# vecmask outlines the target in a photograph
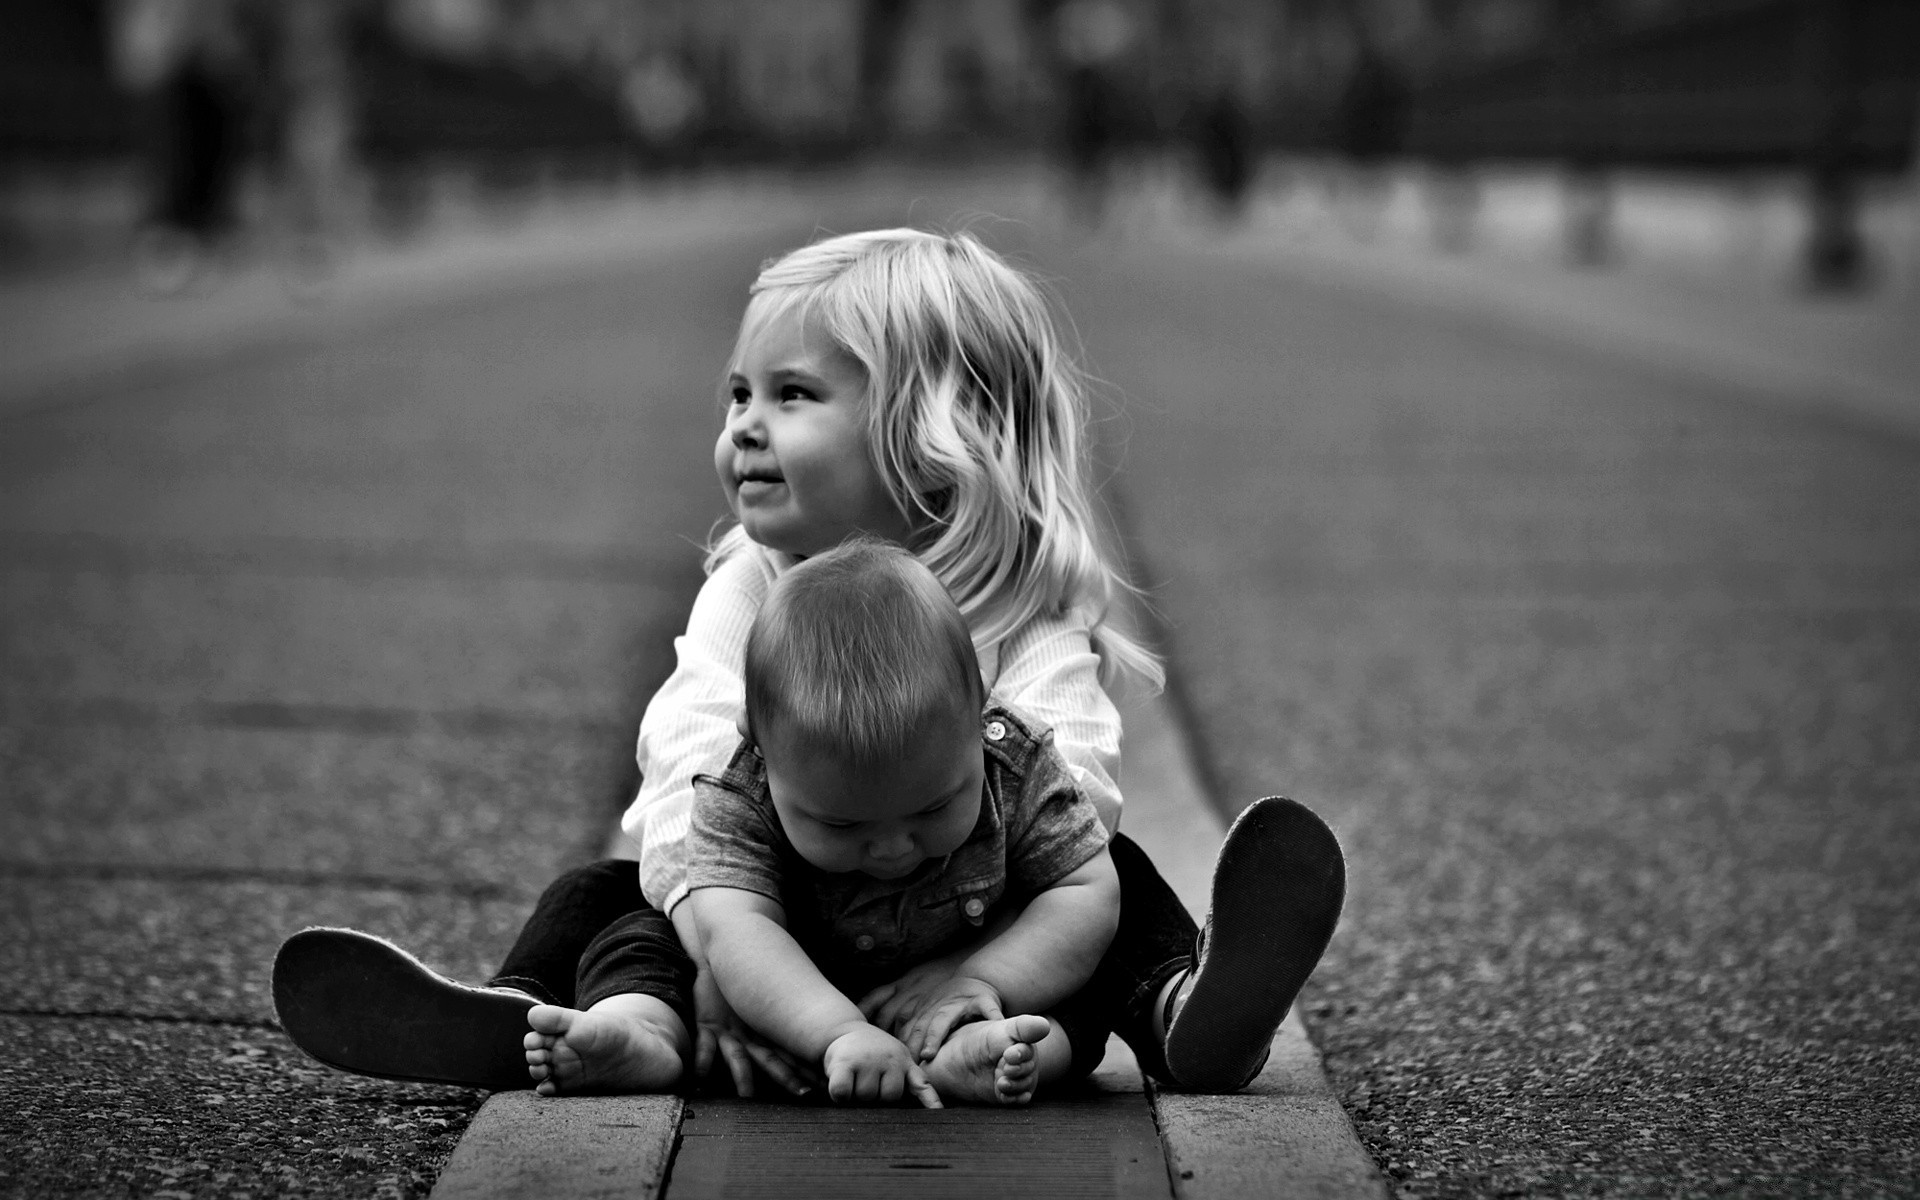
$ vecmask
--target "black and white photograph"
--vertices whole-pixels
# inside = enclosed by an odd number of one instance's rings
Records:
[[[1920,1199],[1920,3],[1915,0],[8,0],[0,16],[0,1200],[1061,1200]]]

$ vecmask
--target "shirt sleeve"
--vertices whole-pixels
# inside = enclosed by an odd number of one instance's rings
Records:
[[[743,659],[748,630],[771,582],[771,571],[756,555],[745,552],[722,563],[707,580],[694,601],[685,633],[674,640],[676,668],[649,702],[639,728],[636,756],[643,782],[622,819],[622,829],[640,848],[639,883],[647,902],[666,913],[686,895],[687,843],[697,774],[722,775],[739,741],[744,708]]]
[[[1094,806],[1072,779],[1069,766],[1043,742],[1025,776],[1021,795],[1009,817],[1007,832],[1008,877],[1015,886],[1031,894],[1050,887],[1095,856],[1106,845],[1110,835]]]
[[[703,775],[696,779],[690,830],[686,843],[689,861],[684,891],[705,887],[739,888],[782,902],[782,874],[774,847],[780,840],[770,813],[739,792]]]
[[[1071,613],[1061,617],[1034,618],[1000,646],[998,676],[990,685],[994,695],[1053,731],[1054,744],[1076,786],[1092,804],[1109,833],[1118,827],[1121,811],[1120,775],[1121,723],[1118,711],[1098,680],[1099,660],[1093,649],[1088,625],[1083,614]]]

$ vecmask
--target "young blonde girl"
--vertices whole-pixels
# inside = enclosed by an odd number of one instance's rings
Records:
[[[622,824],[640,848],[639,868],[616,859],[571,871],[548,889],[499,974],[483,989],[443,980],[391,945],[347,930],[310,930],[288,941],[276,966],[276,997],[287,1032],[323,1061],[367,1074],[552,1091],[671,1087],[688,1064],[703,1078],[721,1060],[742,1094],[751,1093],[755,1065],[792,1092],[808,1088],[813,1064],[796,1063],[737,1022],[709,978],[687,908],[685,845],[696,775],[721,775],[739,739],[744,707],[741,673],[746,632],[772,581],[792,563],[859,533],[895,541],[913,551],[946,586],[969,623],[988,691],[1052,729],[1055,744],[1110,831],[1119,824],[1120,720],[1103,684],[1128,673],[1155,687],[1162,677],[1155,658],[1107,619],[1124,582],[1102,549],[1085,480],[1084,383],[1033,283],[972,236],[893,229],[828,238],[769,263],[755,282],[730,367],[715,466],[736,521],[713,545],[672,674],[647,707],[637,743],[643,783]],[[1258,1070],[1274,1031],[1323,949],[1341,905],[1344,869],[1332,834],[1303,806],[1271,797],[1243,811],[1222,850],[1204,938],[1140,849],[1117,832],[1111,846],[1124,893],[1121,928],[1094,982],[1114,999],[1113,1025],[1161,1082],[1202,1090],[1235,1090]],[[596,1070],[595,1040],[618,1035],[592,1014],[606,997],[577,991],[619,940],[603,936],[618,924],[629,946],[638,921],[660,960],[679,964],[652,989],[664,1002],[648,1019],[679,1057],[641,1072]],[[902,1029],[951,972],[952,962],[934,962],[858,1000],[875,1025]],[[402,1017],[439,1030],[440,1038],[393,1034]]]

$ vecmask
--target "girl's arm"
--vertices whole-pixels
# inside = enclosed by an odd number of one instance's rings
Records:
[[[640,726],[636,756],[643,777],[639,791],[623,817],[622,828],[640,847],[640,887],[649,903],[672,916],[686,892],[686,849],[695,774],[721,774],[737,745],[744,706],[742,667],[746,634],[771,582],[771,571],[754,552],[738,554],[717,567],[696,596],[684,635],[675,639],[676,668],[650,701]],[[684,942],[691,931],[691,923],[675,919]]]
[[[896,1100],[909,1093],[927,1108],[942,1107],[936,1091],[902,1043],[866,1021],[857,1007],[827,980],[785,928],[783,908],[773,899],[744,889],[703,886],[689,894],[687,902],[719,983],[735,1011],[762,1033],[807,1062],[821,1062],[833,1099]]]
[[[999,646],[999,671],[989,683],[992,693],[1052,729],[1055,746],[1066,761],[1078,788],[1093,804],[1109,833],[1117,828],[1121,812],[1120,774],[1121,724],[1119,713],[1098,679],[1099,659],[1093,650],[1086,620],[1078,614],[1034,619]]]

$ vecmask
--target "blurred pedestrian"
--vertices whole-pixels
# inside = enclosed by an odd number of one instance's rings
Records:
[[[1066,0],[1053,15],[1052,32],[1056,56],[1061,68],[1062,108],[1060,144],[1068,175],[1069,206],[1074,216],[1086,227],[1097,228],[1104,219],[1121,122],[1117,72],[1134,39],[1134,22],[1124,8],[1113,0]]]
[[[150,195],[144,221],[135,243],[136,269],[144,285],[163,292],[181,289],[212,262],[215,253],[238,226],[240,172],[253,132],[252,120],[260,84],[257,59],[241,21],[240,0],[119,0],[109,17],[110,55],[118,81],[140,98],[145,118],[145,143]]]
[[[1338,112],[1339,147],[1346,158],[1339,208],[1351,234],[1366,242],[1375,237],[1391,186],[1390,166],[1403,145],[1409,93],[1398,67],[1363,35],[1358,38],[1354,63],[1340,98]]]
[[[1187,119],[1200,180],[1213,204],[1216,216],[1230,222],[1242,215],[1255,172],[1255,153],[1252,123],[1240,93],[1229,81],[1214,81]]]

